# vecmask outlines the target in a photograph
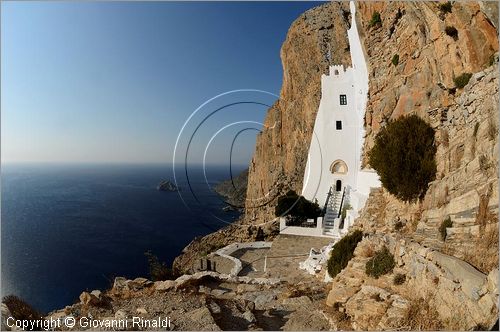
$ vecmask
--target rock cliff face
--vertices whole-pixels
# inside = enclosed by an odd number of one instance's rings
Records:
[[[480,4],[474,2],[468,3],[455,2],[452,6],[451,13],[440,10],[437,2],[361,2],[359,6],[358,24],[363,32],[363,39],[369,71],[369,98],[365,121],[367,136],[364,149],[369,150],[378,131],[388,120],[414,112],[425,119],[428,109],[440,107],[449,107],[455,103],[455,96],[462,92],[455,89],[454,78],[464,73],[474,73],[482,70],[490,65],[491,57],[498,49],[497,31],[488,18],[481,10]],[[381,24],[370,26],[371,17],[376,10],[380,13]],[[456,29],[457,34],[450,36],[446,33],[447,27]],[[391,61],[395,55],[399,55],[399,61],[395,66]]]
[[[265,130],[257,137],[256,149],[250,166],[246,205],[246,220],[253,223],[260,223],[273,220],[276,197],[290,189],[300,192],[302,188],[303,172],[306,165],[309,144],[320,99],[320,82],[321,74],[326,73],[330,64],[350,65],[350,59],[347,32],[350,17],[348,3],[333,2],[325,4],[305,12],[292,24],[281,50],[281,56],[284,70],[282,87],[279,99],[268,112],[265,122]]]

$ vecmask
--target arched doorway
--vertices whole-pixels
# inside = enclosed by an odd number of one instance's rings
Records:
[[[342,182],[341,180],[337,180],[336,183],[336,187],[335,185],[336,191],[341,191],[342,189]]]

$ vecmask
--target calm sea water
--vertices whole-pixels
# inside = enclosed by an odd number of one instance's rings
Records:
[[[212,168],[207,170],[208,186],[200,169],[190,169],[188,173],[195,197],[189,189],[184,175],[179,178],[182,197],[189,207],[185,206],[178,193],[157,191],[156,186],[161,179],[173,179],[171,166],[147,165],[8,165],[2,166],[1,205],[1,251],[2,295],[14,294],[20,296],[38,309],[45,312],[73,303],[82,291],[109,287],[115,275],[131,278],[148,275],[148,270],[144,252],[150,250],[168,265],[194,237],[207,234],[224,226],[226,222],[233,222],[239,215],[220,211],[225,202],[208,187],[229,177],[228,169]]]

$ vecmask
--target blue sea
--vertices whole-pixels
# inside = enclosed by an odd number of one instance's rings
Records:
[[[220,209],[225,205],[221,197],[210,188],[218,182],[229,178],[229,169],[213,167],[206,170],[207,182],[201,168],[188,169],[188,178],[184,174],[184,169],[175,169],[181,192],[160,192],[155,188],[162,179],[173,179],[172,167],[167,165],[36,165],[32,164],[16,165],[2,165],[1,182],[1,260],[2,296],[13,294],[19,296],[44,313],[74,303],[82,291],[109,288],[115,276],[131,278],[148,275],[148,267],[144,252],[150,250],[169,266],[173,260],[194,237],[210,233],[237,219],[238,212],[224,212]]]

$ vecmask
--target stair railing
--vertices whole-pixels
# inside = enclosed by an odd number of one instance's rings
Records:
[[[332,195],[332,187],[330,187],[323,209],[322,214],[323,218],[325,216],[329,201]]]
[[[345,186],[343,189],[343,191],[342,196],[339,208],[338,215],[337,217],[340,218],[341,216],[342,208],[345,196],[346,188]]]

